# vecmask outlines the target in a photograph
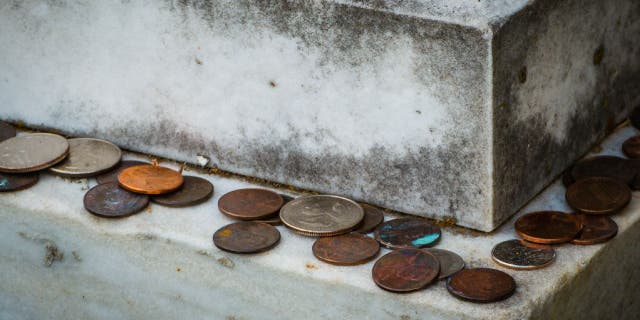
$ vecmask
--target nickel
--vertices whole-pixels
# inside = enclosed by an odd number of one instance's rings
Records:
[[[67,141],[64,137],[58,135],[46,133],[35,133],[33,134],[10,138],[4,141],[0,142],[0,172],[13,173],[18,173],[31,172],[45,169],[63,160],[67,156],[69,149],[69,145]]]
[[[370,205],[366,204],[360,203],[360,205],[363,209],[365,214],[362,222],[359,226],[354,232],[363,233],[368,233],[374,230],[379,224],[383,222],[384,216],[382,210]]]
[[[438,278],[440,281],[447,278],[463,269],[465,265],[464,260],[457,254],[453,252],[447,250],[432,248],[428,249],[423,249],[434,255],[438,259],[440,267]]]
[[[48,169],[55,174],[68,177],[77,178],[90,177],[108,171],[119,163],[121,159],[121,151],[119,147],[110,142],[104,140],[88,138],[78,138],[74,139],[68,139],[69,147],[69,155],[65,160]]]

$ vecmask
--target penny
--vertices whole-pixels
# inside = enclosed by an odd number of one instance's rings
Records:
[[[275,214],[282,207],[284,200],[279,194],[269,190],[263,189],[249,188],[235,190],[225,194],[218,200],[218,209],[224,214],[237,219],[244,220],[254,220],[268,217]]]
[[[16,136],[17,133],[15,128],[11,125],[5,122],[1,121],[0,122],[0,142]]]
[[[364,217],[364,211],[360,205],[351,200],[337,196],[327,195],[313,195],[309,196],[300,197],[286,204],[280,211],[280,217],[285,225],[294,231],[303,235],[312,236],[329,236],[347,233],[352,230],[361,222]]]
[[[89,190],[84,197],[84,207],[91,213],[98,216],[108,218],[117,218],[129,216],[139,212],[149,205],[149,196],[138,194],[130,192],[118,186],[117,182],[109,182],[107,183],[98,185]]]
[[[546,267],[554,261],[556,256],[555,251],[551,246],[543,244],[539,244],[528,242],[524,240],[518,240],[514,239],[505,241],[498,244],[492,249],[492,257],[495,262],[502,266],[513,269],[522,270],[531,270]]]
[[[519,218],[515,224],[515,232],[524,239],[531,242],[545,244],[552,244],[568,242],[572,240],[580,231],[582,227],[581,220],[574,215],[556,211],[540,211],[527,214]]]
[[[65,138],[58,135],[46,133],[35,133],[33,134],[10,138],[4,141],[0,142],[0,172],[17,173],[32,172],[48,168],[63,160],[67,156],[69,149],[69,144]]]
[[[124,160],[119,162],[119,163],[116,167],[109,171],[99,175],[95,178],[99,184],[110,182],[117,182],[117,178],[121,171],[125,169],[133,166],[142,165],[148,165],[149,163],[141,161],[131,160]]]
[[[159,196],[155,196],[151,198],[152,201],[161,205],[172,207],[181,207],[199,204],[206,201],[213,195],[214,187],[208,180],[202,178],[191,176],[183,176],[184,181],[182,186],[177,191]]]
[[[376,240],[383,246],[390,249],[409,248],[420,248],[434,245],[441,238],[441,231],[439,227],[424,219],[416,218],[400,218],[384,222],[377,228],[374,235]]]
[[[447,250],[432,248],[428,249],[422,249],[431,253],[438,259],[440,267],[438,278],[440,281],[447,278],[463,269],[465,265],[464,260],[457,254],[453,252]]]
[[[4,173],[0,173],[0,192],[5,192],[22,190],[30,187],[37,183],[39,177],[37,173],[15,174]]]
[[[638,107],[637,105],[629,116],[631,124],[637,129],[640,129],[640,105]]]
[[[622,145],[622,150],[626,156],[630,157],[628,158],[636,159],[640,158],[640,135],[636,135],[636,136],[630,138],[625,141]]]
[[[356,233],[351,233],[332,237],[322,237],[316,240],[312,248],[312,252],[318,259],[331,264],[340,265],[355,265],[364,263],[369,261],[377,256],[380,249],[380,247],[377,241],[364,235]]]
[[[635,175],[635,172],[628,161],[628,160],[620,157],[612,156],[595,156],[581,161],[575,164],[571,172],[572,176],[576,181],[587,178],[594,177],[607,177],[618,180],[626,184],[631,183]]]
[[[426,251],[418,249],[409,248],[392,251],[380,258],[375,264],[372,270],[372,276],[375,283],[383,289],[394,292],[409,292],[418,290],[424,288],[434,280],[438,275],[440,267],[437,258],[432,254]]]
[[[364,233],[368,233],[372,231],[383,221],[384,217],[382,210],[368,204],[360,203],[360,205],[363,209],[365,214],[362,222],[358,228],[353,232]]]
[[[67,158],[63,161],[49,169],[52,173],[66,177],[79,178],[90,177],[108,171],[119,163],[121,159],[121,151],[119,147],[110,142],[104,140],[89,138],[76,138],[74,139],[68,139],[69,147],[69,153]]]
[[[464,269],[449,278],[447,282],[447,290],[454,296],[461,299],[473,302],[484,303],[500,301],[509,297],[515,292],[516,286],[515,280],[511,276],[504,272],[495,269],[487,268],[477,268],[473,269]]]
[[[570,243],[581,245],[588,245],[601,243],[605,242],[614,237],[618,231],[618,225],[610,217],[601,215],[597,216],[594,215],[580,214],[583,224],[583,228],[576,238],[575,237]]]
[[[630,202],[631,196],[631,192],[628,186],[614,179],[601,177],[594,177],[578,181],[569,187],[566,193],[566,200],[571,207],[579,212],[591,214],[610,214],[621,210]]]
[[[184,180],[181,173],[165,167],[159,166],[157,162],[151,165],[142,165],[134,166],[124,169],[118,176],[118,182],[120,186],[132,192],[153,195],[168,193],[176,190],[182,186]]]
[[[280,241],[280,233],[275,227],[268,224],[252,221],[241,221],[224,226],[214,233],[213,237],[213,241],[216,246],[223,250],[235,253],[256,253],[265,251],[275,246]]]

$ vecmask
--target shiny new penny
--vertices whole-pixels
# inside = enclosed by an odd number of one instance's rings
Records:
[[[275,246],[280,241],[280,233],[275,227],[268,224],[252,221],[243,221],[230,224],[221,228],[213,236],[213,241],[216,246],[223,250],[235,253],[255,253],[265,251]]]
[[[432,254],[424,250],[408,248],[396,250],[389,253],[380,258],[375,264],[372,270],[372,276],[375,283],[380,287],[386,290],[394,292],[409,292],[418,290],[424,288],[429,284],[438,276],[440,267],[437,258]]]
[[[552,244],[568,242],[572,240],[580,231],[582,227],[582,223],[580,219],[574,215],[556,211],[540,211],[527,214],[519,218],[515,224],[515,232],[524,239],[531,242],[545,244]]]
[[[49,169],[52,173],[67,177],[77,178],[90,177],[110,170],[120,162],[122,153],[119,147],[110,142],[104,140],[88,138],[77,138],[73,139],[68,139],[69,147],[69,154],[65,160],[54,166]]]
[[[554,261],[556,256],[555,251],[551,246],[547,245],[528,242],[524,240],[518,240],[514,239],[505,241],[498,244],[492,249],[492,258],[498,264],[508,268],[520,270],[531,270],[546,267]]]
[[[595,156],[581,161],[575,164],[571,172],[572,176],[576,181],[587,178],[594,177],[607,177],[618,180],[626,184],[631,183],[635,175],[635,172],[629,163],[628,160],[620,157],[612,156]]]
[[[4,173],[0,173],[0,192],[5,192],[22,190],[30,187],[37,183],[39,177],[37,173],[14,174]]]
[[[420,248],[434,245],[440,239],[441,233],[440,228],[425,219],[415,218],[400,218],[384,222],[377,228],[374,235],[376,240],[383,246],[390,249],[409,248]]]
[[[84,199],[84,206],[89,212],[100,217],[113,218],[117,218],[129,216],[139,212],[149,205],[149,196],[138,194],[130,192],[118,186],[115,181],[95,186],[86,193]]]
[[[625,154],[626,155],[630,158],[635,159],[640,158],[640,135],[637,135],[626,140],[622,145],[622,149]]]
[[[364,217],[364,211],[360,205],[353,201],[345,198],[329,195],[315,195],[300,197],[286,204],[280,211],[280,217],[286,226],[298,233],[309,236],[329,236],[347,233],[352,230],[361,222]]]
[[[183,176],[184,181],[182,186],[176,191],[167,194],[151,197],[152,201],[161,205],[172,207],[182,207],[195,205],[206,201],[213,195],[214,187],[208,180],[202,178],[191,176]]]
[[[268,217],[276,213],[282,206],[284,201],[281,195],[270,190],[262,189],[249,188],[235,190],[225,194],[218,200],[218,209],[224,214],[237,219],[244,220],[254,220]]]
[[[117,182],[117,179],[120,172],[127,168],[140,165],[148,165],[149,163],[141,161],[131,160],[124,160],[119,162],[117,166],[111,170],[105,173],[101,174],[96,177],[97,182],[101,184],[109,182]]]
[[[120,186],[132,192],[152,195],[165,194],[179,189],[182,185],[184,180],[181,173],[168,168],[154,164],[152,165],[142,165],[130,167],[122,171],[118,176],[118,182]]]
[[[450,293],[456,297],[468,301],[482,303],[494,302],[503,300],[509,297],[515,292],[516,286],[515,280],[509,275],[501,271],[488,268],[477,268],[473,269],[464,269],[449,278],[447,282],[447,288]]]
[[[447,250],[432,248],[428,249],[422,249],[433,254],[438,259],[440,267],[438,278],[440,281],[447,278],[463,269],[465,265],[464,260],[457,254],[453,252]]]
[[[368,204],[360,203],[360,205],[363,209],[365,214],[362,223],[353,231],[360,233],[368,233],[373,231],[379,224],[383,222],[384,216],[382,210]]]
[[[617,212],[627,206],[631,199],[631,192],[628,186],[614,179],[601,177],[596,177],[579,180],[568,188],[566,194],[566,200],[571,207],[579,212],[591,214],[609,214]]]
[[[0,143],[0,172],[17,173],[31,172],[45,169],[63,160],[67,156],[69,149],[69,144],[65,138],[58,135],[46,133],[35,133],[22,136],[10,138]]]
[[[377,241],[364,235],[356,233],[352,233],[331,237],[323,237],[316,240],[312,248],[313,253],[318,259],[331,264],[340,265],[355,265],[364,263],[369,261],[377,256],[380,247]]]
[[[0,122],[0,142],[16,136],[17,133],[15,128],[11,125],[5,122],[1,121]]]
[[[616,235],[618,231],[618,225],[610,217],[601,215],[593,215],[581,214],[579,215],[583,222],[583,228],[580,234],[570,242],[570,243],[581,245],[589,245],[601,243],[608,241]]]

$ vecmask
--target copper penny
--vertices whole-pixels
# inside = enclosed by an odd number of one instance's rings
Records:
[[[184,180],[181,173],[168,168],[154,164],[152,165],[140,165],[127,168],[122,171],[118,176],[118,181],[121,187],[133,192],[151,195],[165,194],[176,190],[182,186]]]
[[[431,253],[438,259],[440,267],[438,278],[440,281],[447,278],[463,269],[465,265],[464,260],[457,254],[453,252],[447,250],[432,248],[427,249],[422,249]]]
[[[579,212],[591,214],[609,214],[617,212],[627,206],[631,199],[631,192],[628,186],[614,179],[601,177],[595,177],[580,180],[569,187],[566,193],[566,200],[571,207]]]
[[[408,248],[393,251],[380,258],[375,264],[372,270],[372,276],[375,283],[383,289],[394,292],[409,292],[418,290],[424,288],[429,284],[438,276],[440,267],[437,258],[432,254],[424,250]]]
[[[489,268],[477,268],[473,269],[466,269],[461,271],[450,277],[447,283],[447,288],[450,293],[456,297],[468,301],[482,303],[494,302],[506,299],[514,293],[516,288],[515,280],[511,276],[504,272]]]
[[[0,173],[0,192],[5,192],[22,190],[30,187],[37,183],[39,177],[37,173],[23,174],[18,174]]]
[[[571,172],[572,176],[576,181],[587,178],[594,177],[607,177],[618,180],[626,184],[631,183],[635,175],[635,173],[628,160],[620,157],[612,156],[595,156],[581,161],[575,164]]]
[[[390,249],[409,248],[420,248],[434,245],[441,238],[441,231],[439,227],[424,219],[416,218],[400,218],[384,222],[377,228],[374,235],[376,240],[383,246]]]
[[[140,165],[148,165],[149,163],[141,161],[131,160],[123,160],[112,170],[97,176],[96,179],[98,183],[117,182],[117,179],[120,172],[127,168]]]
[[[352,233],[331,237],[324,237],[317,239],[313,245],[312,250],[313,254],[319,259],[328,263],[338,265],[355,265],[364,263],[369,261],[377,256],[379,251],[380,247],[377,241],[364,235],[356,233]]]
[[[363,233],[368,233],[373,231],[379,224],[383,222],[384,216],[382,210],[368,204],[360,203],[360,205],[364,211],[364,218],[360,225],[354,232]]]
[[[17,173],[31,172],[45,169],[54,165],[65,159],[69,151],[69,142],[63,137],[58,135],[46,133],[36,133],[14,137],[0,142],[0,172]]]
[[[0,121],[0,142],[16,136],[17,133],[15,128],[10,124],[3,121]]]
[[[588,245],[602,243],[614,238],[618,231],[618,226],[609,216],[580,214],[579,215],[583,222],[583,229],[570,243],[581,245]]]
[[[640,158],[640,135],[636,135],[636,136],[630,138],[625,141],[622,145],[622,149],[625,155],[631,158],[635,159]]]
[[[515,224],[515,232],[524,239],[531,242],[545,244],[552,244],[568,242],[572,240],[580,231],[582,227],[581,220],[574,215],[556,211],[540,211],[527,214],[519,218]]]
[[[241,221],[224,226],[214,233],[213,237],[213,241],[216,246],[223,250],[235,253],[256,253],[265,251],[275,246],[280,241],[280,233],[274,226],[264,223],[253,221]]]
[[[118,186],[117,182],[108,182],[110,183],[101,184],[94,187],[87,192],[84,197],[84,207],[91,213],[98,216],[108,218],[117,218],[129,216],[139,212],[149,205],[149,196],[138,194],[130,192]]]
[[[222,213],[234,218],[242,220],[254,220],[268,217],[278,212],[284,202],[283,198],[279,194],[269,190],[249,188],[250,189],[238,189],[225,194],[218,200],[218,208]]]
[[[182,186],[176,191],[167,194],[151,197],[152,201],[161,205],[172,207],[182,207],[195,205],[207,201],[213,195],[214,187],[208,180],[199,177],[189,176],[183,176],[184,181]]]
[[[495,262],[505,267],[518,270],[531,270],[546,267],[554,261],[556,256],[555,250],[550,245],[532,243],[524,240],[518,240],[514,239],[505,241],[498,244],[492,249],[492,257]]]
[[[635,128],[640,130],[640,105],[635,107],[629,117],[631,123]]]

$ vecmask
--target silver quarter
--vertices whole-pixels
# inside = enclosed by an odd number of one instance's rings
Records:
[[[453,252],[447,250],[432,248],[428,249],[422,249],[433,254],[437,258],[440,263],[440,269],[438,277],[439,281],[447,278],[463,269],[465,267],[465,263],[463,259],[457,254]]]
[[[6,140],[0,143],[0,172],[17,173],[32,172],[48,168],[63,160],[67,155],[69,151],[69,144],[65,138],[58,135],[46,133],[35,133],[22,136],[14,137]]]
[[[280,217],[285,226],[301,234],[311,236],[331,236],[346,233],[354,229],[364,219],[364,211],[359,204],[351,200],[337,196],[327,195],[314,195],[301,197],[291,201],[281,208],[280,213]]]
[[[511,269],[524,270],[539,269],[547,266],[554,261],[556,256],[555,251],[552,247],[548,245],[531,243],[524,240],[514,240],[516,239],[502,242],[496,245],[492,251],[492,258],[498,264]]]
[[[68,157],[62,162],[50,169],[51,172],[63,176],[77,178],[94,176],[107,171],[111,169],[119,163],[121,158],[122,153],[119,147],[110,142],[104,140],[88,138],[77,138],[68,140],[70,148]]]

